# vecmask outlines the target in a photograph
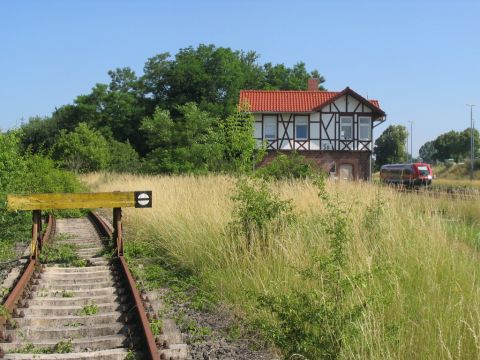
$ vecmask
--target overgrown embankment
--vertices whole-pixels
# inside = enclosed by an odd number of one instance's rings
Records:
[[[20,145],[20,133],[12,131],[6,134],[0,133],[0,263],[17,258],[19,254],[15,253],[15,243],[21,243],[25,244],[31,236],[31,212],[6,212],[6,195],[10,193],[18,194],[27,193],[72,192],[81,191],[84,187],[73,173],[57,169],[53,161],[47,157],[23,152]],[[0,265],[0,269],[5,268]]]
[[[150,189],[154,191],[154,209],[138,211],[128,208],[125,212],[127,255],[138,263],[142,263],[152,286],[188,283],[186,287],[197,287],[196,304],[203,309],[216,302],[227,304],[243,321],[244,328],[236,327],[231,333],[241,337],[243,331],[256,331],[286,355],[301,354],[309,358],[429,359],[476,358],[480,357],[480,302],[479,255],[465,234],[452,228],[452,224],[478,226],[480,207],[479,203],[420,197],[396,192],[364,183],[326,183],[325,189],[309,180],[269,183],[268,189],[278,200],[292,217],[283,219],[283,207],[264,228],[253,230],[252,234],[231,231],[232,225],[242,219],[237,210],[249,199],[238,202],[239,187],[233,178],[221,176],[189,177],[154,176],[150,177],[95,175],[85,179],[98,191]],[[237,192],[237,200],[231,198]]]

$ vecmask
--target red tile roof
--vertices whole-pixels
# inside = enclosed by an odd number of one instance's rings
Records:
[[[348,91],[356,95],[362,100],[363,98],[348,88],[341,92],[321,91],[285,91],[275,90],[271,91],[261,90],[241,90],[240,95],[239,104],[249,103],[249,111],[254,112],[311,112],[317,110],[345,92]],[[377,100],[364,100],[367,101],[381,112],[383,113],[380,108]]]

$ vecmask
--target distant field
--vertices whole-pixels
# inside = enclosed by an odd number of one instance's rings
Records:
[[[460,165],[452,165],[447,167],[442,165],[433,167],[433,171],[437,178],[433,181],[434,186],[447,187],[472,188],[480,189],[480,171],[474,171],[474,180],[470,181],[469,164],[462,164]]]
[[[451,179],[435,178],[433,182],[434,187],[435,186],[450,187],[460,187],[471,188],[480,189],[480,180],[475,180],[471,181],[469,180]]]
[[[362,298],[366,301],[361,316],[355,320],[343,342],[342,359],[480,359],[480,202],[423,197],[398,192],[366,183],[328,182],[327,189],[329,196],[347,217],[347,225],[351,231],[346,269],[347,277],[360,272],[371,274],[361,286],[355,286],[350,300],[353,304]],[[278,330],[275,318],[268,312],[259,308],[256,298],[261,294],[287,295],[297,291],[325,294],[325,285],[321,279],[310,279],[299,276],[297,269],[308,269],[313,266],[312,259],[325,253],[331,238],[319,224],[329,210],[317,195],[318,189],[309,181],[283,182],[272,184],[271,190],[280,194],[283,199],[292,199],[297,221],[287,226],[266,246],[256,246],[248,252],[238,239],[227,236],[227,226],[232,217],[233,204],[231,197],[235,187],[235,179],[224,176],[133,176],[92,174],[83,178],[93,191],[153,189],[154,209],[125,209],[126,252],[141,259],[151,257],[144,266],[148,269],[152,262],[174,264],[190,270],[199,277],[199,288],[211,294],[216,300],[229,305],[235,313],[258,331],[258,324],[264,324],[263,337],[273,341]]]

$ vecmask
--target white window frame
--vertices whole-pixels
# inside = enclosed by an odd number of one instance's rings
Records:
[[[340,119],[340,140],[353,140],[353,117],[351,116],[341,116]],[[344,132],[344,127],[350,127],[350,136],[349,138],[345,137]]]
[[[306,115],[295,115],[295,139],[298,140],[308,140],[309,134],[309,125],[308,116]],[[297,126],[304,126],[306,130],[306,136],[304,137],[298,137]]]
[[[372,126],[371,121],[371,117],[361,116],[359,117],[358,118],[358,139],[362,141],[370,141],[371,139],[371,132]],[[368,136],[366,137],[362,137],[362,128],[367,128],[367,132]]]
[[[269,140],[273,140],[277,139],[278,133],[277,135],[278,129],[278,122],[277,115],[264,115],[263,120],[263,138]],[[274,129],[273,134],[273,136],[267,136],[267,129],[270,129],[268,130]]]

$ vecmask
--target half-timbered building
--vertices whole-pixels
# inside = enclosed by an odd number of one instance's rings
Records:
[[[322,168],[333,176],[350,179],[369,179],[371,174],[371,163],[373,128],[385,120],[386,114],[380,107],[377,100],[368,100],[358,94],[348,87],[340,92],[318,91],[318,83],[310,79],[308,91],[274,91],[244,90],[240,92],[240,104],[254,114],[255,128],[254,135],[259,144],[266,143],[268,153],[262,164],[270,162],[278,152],[289,152],[295,150],[315,162]]]

